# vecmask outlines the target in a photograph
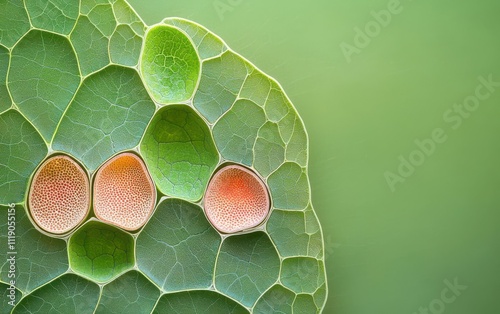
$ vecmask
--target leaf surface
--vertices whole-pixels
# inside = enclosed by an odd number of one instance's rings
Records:
[[[215,264],[221,239],[219,235],[210,225],[204,216],[201,208],[185,201],[176,199],[168,199],[161,202],[151,220],[137,238],[137,259],[138,267],[159,286],[166,291],[180,291],[190,289],[210,288],[212,282]]]
[[[42,314],[49,313],[80,313],[78,314],[92,313],[97,303],[99,295],[99,289],[98,285],[73,274],[67,274],[60,277],[36,290],[26,297],[14,308],[13,313],[38,313]]]
[[[0,288],[5,291],[0,313],[271,313],[321,313],[328,291],[324,265],[324,247],[321,226],[313,209],[308,173],[308,138],[303,122],[279,83],[227,46],[222,39],[201,25],[181,18],[167,18],[155,25],[147,26],[125,0],[3,0],[0,12],[0,188],[0,228],[8,231],[9,205],[15,204],[16,274],[15,293],[17,306],[13,309],[6,303],[9,286],[7,252],[0,253]],[[143,160],[156,189],[154,211],[140,228],[132,232],[99,220],[93,208],[79,227],[64,235],[41,233],[33,223],[27,196],[35,171],[47,159],[57,155],[67,155],[81,165],[92,192],[98,168],[121,153],[133,154]],[[229,234],[220,232],[208,219],[205,211],[206,189],[221,168],[235,165],[247,169],[263,186],[260,191],[266,200],[264,220]],[[110,221],[121,221],[119,216],[134,217],[133,207],[142,201],[126,182],[121,182],[119,192],[131,196],[111,213]],[[220,194],[232,193],[223,200],[253,200],[256,195],[243,195],[243,182],[236,177],[234,183],[221,185]],[[106,184],[104,195],[116,195],[116,184]],[[7,247],[9,233],[1,233],[0,246]],[[244,204],[233,215],[249,215]],[[119,164],[113,171],[124,174],[125,164]]]
[[[128,313],[132,314],[145,313],[150,313],[158,300],[160,292],[157,288],[138,271],[133,270],[122,275],[113,281],[104,286],[102,292],[95,314],[106,314],[111,313],[124,314]]]

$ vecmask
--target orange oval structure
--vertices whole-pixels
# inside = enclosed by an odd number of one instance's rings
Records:
[[[36,224],[42,229],[50,233],[57,234],[63,234],[70,231],[81,223],[87,215],[90,209],[90,188],[88,176],[84,169],[70,157],[63,155],[57,155],[46,160],[39,168],[35,174],[31,184],[28,199],[28,207],[32,217]]]
[[[264,183],[257,175],[250,170],[244,167],[236,165],[230,165],[222,168],[215,174],[209,184],[205,195],[204,206],[205,212],[209,220],[216,229],[224,233],[234,233],[255,227],[262,223],[269,213],[270,203],[269,195]]]
[[[112,224],[129,231],[135,230],[141,227],[146,223],[154,209],[156,198],[156,188],[143,161],[136,155],[132,153],[123,153],[114,157],[102,165],[96,174],[94,185],[94,212],[99,219],[105,222]]]

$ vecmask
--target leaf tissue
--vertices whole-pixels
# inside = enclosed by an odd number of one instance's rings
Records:
[[[180,18],[166,18],[159,24],[147,26],[125,0],[1,0],[0,7],[0,228],[0,313],[321,313],[327,297],[322,230],[312,206],[308,172],[308,139],[302,120],[278,83],[228,47],[223,40],[199,24]]]

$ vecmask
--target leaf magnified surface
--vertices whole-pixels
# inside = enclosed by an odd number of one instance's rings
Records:
[[[167,18],[155,25],[147,26],[125,0],[24,0],[4,0],[0,12],[0,225],[6,231],[10,221],[16,220],[16,248],[15,307],[8,304],[5,292],[0,313],[47,313],[53,311],[71,313],[321,313],[328,293],[324,264],[324,248],[321,227],[312,205],[308,174],[308,138],[302,120],[279,84],[227,46],[221,38],[197,23],[178,18]],[[154,181],[147,191],[155,208],[132,227],[100,219],[92,207],[80,225],[65,235],[39,229],[27,208],[29,188],[37,168],[51,155],[62,155],[75,160],[88,176],[92,191],[98,169],[123,153],[132,154],[144,161],[141,178],[150,178]],[[257,222],[223,233],[206,215],[205,207],[207,187],[216,173],[226,165],[249,169],[268,193],[267,207]],[[10,285],[8,254],[2,250],[0,288],[7,292]],[[128,187],[137,189],[127,195],[134,204],[142,204],[136,198],[144,184],[128,185],[124,180],[117,195],[126,195]],[[0,246],[7,247],[10,235],[1,233]],[[113,215],[120,215],[120,208],[113,207]],[[134,211],[129,209],[127,219],[133,219]],[[225,203],[235,198],[221,197]],[[223,191],[236,191],[228,185]],[[106,188],[114,187],[109,179]]]

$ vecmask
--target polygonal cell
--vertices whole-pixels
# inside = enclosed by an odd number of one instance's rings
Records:
[[[103,35],[107,37],[111,36],[117,25],[113,11],[111,3],[101,3],[101,4],[94,6],[87,15],[90,21],[99,31]]]
[[[92,22],[88,16],[80,15],[74,28],[71,33],[70,38],[71,41],[77,54],[82,75],[86,76],[103,68],[110,63],[108,52],[109,39],[102,34],[97,25]]]
[[[263,294],[254,307],[253,310],[254,313],[292,313],[292,306],[294,302],[296,295],[294,293],[280,285],[275,285]]]
[[[301,256],[320,257],[322,253],[322,237],[318,220],[311,207],[303,211],[295,211],[274,209],[267,222],[266,227],[269,235],[275,244],[279,253],[283,257]]]
[[[137,238],[137,265],[140,270],[165,291],[174,291],[209,288],[212,284],[214,270],[221,239],[220,235],[212,228],[204,216],[201,208],[194,204],[178,199],[166,199],[159,204],[154,214]]]
[[[39,131],[46,141],[50,142],[61,117],[74,95],[81,81],[76,55],[73,48],[67,38],[56,34],[37,30],[32,30],[18,42],[12,51],[11,63],[8,76],[8,87],[11,93],[13,100],[21,111]]]
[[[226,233],[233,233],[255,227],[261,224],[267,216],[270,208],[270,201],[268,192],[264,183],[257,175],[247,168],[237,165],[229,165],[222,168],[214,175],[207,188],[204,201],[205,212],[208,218],[214,227],[221,232]]]
[[[139,58],[140,52],[142,45],[142,37],[136,33],[134,31],[129,25],[121,24],[123,25],[118,25],[116,29],[110,39],[109,49],[111,60],[114,63],[127,66],[133,66],[137,65]]]
[[[0,299],[1,297],[0,304],[0,314],[9,314],[12,307],[11,302],[15,302],[16,300],[20,300],[22,297],[22,292],[16,288],[12,289],[11,285],[6,283],[0,282]]]
[[[202,60],[214,57],[224,52],[227,48],[222,40],[202,26],[194,22],[180,18],[165,18],[162,22],[166,24],[172,25],[184,31],[191,39],[195,45],[197,49],[199,55]]]
[[[18,236],[23,235],[18,240],[22,245],[15,246],[15,265],[8,262],[0,264],[0,282],[8,283],[13,279],[11,270],[15,272],[15,287],[26,294],[52,280],[68,270],[68,256],[65,240],[45,235],[35,228],[24,208],[20,205],[14,207],[0,206],[0,230],[12,230],[13,218],[15,216],[15,232]],[[0,260],[8,261],[11,254],[5,249],[0,252]],[[0,244],[6,246],[13,243],[7,239],[7,232],[5,237],[0,237]]]
[[[309,192],[309,184],[305,168],[301,168],[298,164],[291,162],[286,162],[270,175],[267,181],[269,186],[273,202],[273,207],[286,210],[303,210],[308,206],[310,197]]]
[[[150,216],[154,208],[156,199],[156,189],[146,167],[141,159],[136,155],[132,153],[123,153],[114,157],[108,161],[97,171],[93,188],[93,200],[94,212],[99,219],[103,221],[117,226],[130,231],[135,230],[143,226]]]
[[[326,279],[324,283],[324,284],[317,289],[313,296],[316,306],[321,309],[322,308],[324,307],[327,297],[327,286]]]
[[[23,1],[15,0],[4,0],[1,2],[0,17],[0,44],[10,48],[14,45],[16,41],[20,38],[30,29],[30,25],[28,17]]]
[[[160,295],[159,289],[139,272],[135,270],[131,270],[103,287],[99,303],[94,313],[97,314],[120,313],[124,314],[151,313],[152,310]]]
[[[115,0],[111,1],[112,2],[113,10],[117,23],[129,25],[135,33],[141,37],[141,41],[146,29],[146,27],[144,23],[134,10],[134,9],[130,7],[126,0]]]
[[[215,273],[215,286],[217,290],[240,302],[247,307],[251,307],[267,289],[276,283],[280,272],[280,259],[272,243],[267,235],[261,231],[249,234],[227,237],[221,246]]]
[[[211,175],[219,160],[219,156],[207,125],[197,113],[187,105],[172,105],[161,108],[154,116],[145,133],[140,147],[141,153],[160,191],[164,194],[192,201],[196,201],[201,198]]]
[[[324,274],[324,267],[322,262],[316,259],[307,257],[296,257],[284,259],[282,263],[281,280],[284,286],[297,293],[313,293],[325,283]]]
[[[164,25],[157,25],[150,28],[146,35],[143,48],[140,67],[146,85],[155,101],[162,104],[168,104],[182,102],[186,101],[191,98],[198,83],[200,72],[200,61],[197,52],[190,39],[186,36],[184,32],[175,27]]]
[[[97,284],[83,278],[74,274],[66,274],[41,287],[25,297],[14,308],[13,313],[35,313],[39,314],[52,313],[92,313],[98,301],[100,290]]]
[[[40,228],[50,233],[57,234],[63,234],[70,231],[77,226],[84,220],[88,213],[90,208],[90,186],[88,176],[84,169],[71,158],[65,155],[56,155],[46,160],[39,168],[35,174],[31,183],[28,200],[28,207],[33,219]]]
[[[194,290],[171,294],[166,294],[161,297],[153,312],[155,314],[183,314],[187,313],[206,314],[222,313],[241,314],[249,314],[249,312],[243,307],[234,301],[214,291],[206,291]]]
[[[79,0],[53,0],[49,1],[43,0],[25,0],[25,5],[31,19],[31,22],[34,27],[66,35],[69,34],[75,24],[79,11]]]
[[[277,124],[268,121],[260,128],[253,148],[254,156],[252,166],[263,176],[267,176],[277,169],[285,161],[285,145],[280,135],[280,132]]]
[[[314,301],[313,297],[309,294],[299,294],[295,299],[293,305],[293,313],[296,314],[301,314],[318,313],[319,309],[322,305],[322,303],[319,307]]]
[[[239,95],[240,98],[248,99],[259,105],[264,105],[268,101],[268,97],[270,93],[271,87],[271,83],[272,79],[257,69],[253,69],[253,71],[246,78]]]
[[[134,263],[134,241],[131,235],[121,230],[106,224],[96,221],[90,221],[74,233],[69,240],[68,246],[70,267],[76,272],[99,282],[104,282],[113,278],[125,271],[132,268]]]
[[[0,188],[2,192],[0,195],[0,204],[8,204],[13,202],[17,203],[22,201],[25,197],[25,193],[29,179],[37,166],[47,154],[47,146],[38,132],[17,110],[8,110],[0,115],[0,151],[9,153],[4,162],[0,162]]]
[[[209,122],[213,123],[231,107],[235,101],[247,75],[247,65],[245,61],[234,53],[230,51],[226,51],[225,53],[218,57],[203,62],[201,79],[193,103],[196,108]]]
[[[225,159],[250,166],[254,158],[254,149],[255,143],[259,130],[266,122],[266,117],[262,108],[256,104],[249,100],[243,99],[238,99],[234,104],[216,123],[213,128],[213,134],[215,142],[221,154]]]
[[[86,78],[63,116],[55,134],[52,145],[53,149],[69,153],[77,158],[92,172],[106,160],[117,153],[134,148],[139,142],[155,110],[155,106],[144,87],[141,79],[137,72],[133,69],[112,65]]]

